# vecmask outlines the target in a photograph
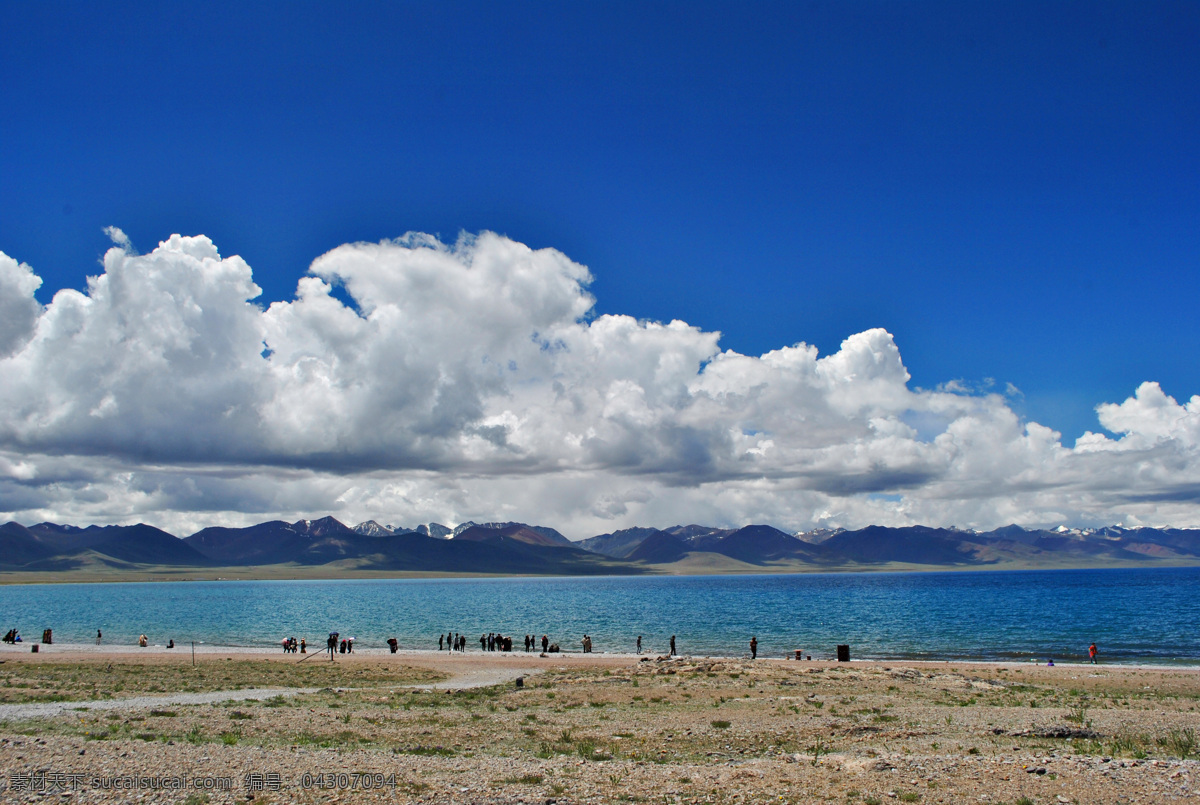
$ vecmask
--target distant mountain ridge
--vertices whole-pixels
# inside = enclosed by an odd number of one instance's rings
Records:
[[[182,540],[214,563],[222,565],[271,565],[292,563],[302,565],[351,564],[357,569],[390,570],[425,570],[443,572],[593,572],[604,563],[595,556],[575,546],[555,530],[516,523],[474,525],[452,531],[435,523],[421,530],[384,527],[372,520],[351,528],[328,516],[319,520],[302,520],[291,524],[275,521],[239,529],[227,528],[207,528]],[[558,548],[558,552],[545,553],[543,548]]]
[[[581,547],[625,561],[664,565],[709,554],[764,568],[781,564],[850,569],[890,564],[968,567],[1019,563],[1059,567],[1073,564],[1131,563],[1157,560],[1200,561],[1200,530],[1109,527],[1094,529],[1025,529],[1014,524],[986,532],[922,526],[894,527],[872,526],[855,530],[838,529],[792,534],[764,525],[752,525],[737,529],[723,529],[689,524],[662,529],[631,528],[582,540]]]
[[[436,523],[405,528],[369,521],[350,527],[332,517],[292,522],[270,521],[242,528],[210,527],[182,539],[149,525],[81,527],[48,523],[26,526],[13,522],[0,525],[0,570],[53,572],[102,567],[119,570],[148,566],[196,568],[289,565],[372,571],[423,571],[447,573],[566,574],[673,572],[699,566],[735,570],[868,569],[878,567],[1096,566],[1105,564],[1200,563],[1200,529],[1106,527],[1094,529],[1026,529],[1013,524],[985,532],[922,526],[893,527],[873,526],[855,530],[824,530],[793,535],[762,523],[733,529],[690,524],[658,529],[638,526],[573,542],[551,527],[512,522],[463,523],[453,529]]]

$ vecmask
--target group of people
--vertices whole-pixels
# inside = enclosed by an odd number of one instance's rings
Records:
[[[487,652],[513,652],[514,638],[495,632],[480,635],[480,650]],[[443,646],[447,646],[449,650],[466,651],[466,638],[461,636],[439,635],[439,650],[443,650]],[[524,650],[528,652],[536,650],[538,645],[538,640],[536,635],[525,634],[524,639]],[[540,640],[543,654],[551,649],[551,645],[547,635],[543,635]]]
[[[480,641],[481,651],[491,651],[512,652],[513,638],[510,636],[505,636],[499,633],[489,633],[485,635],[481,634]],[[526,646],[528,646],[528,636],[526,636]]]
[[[449,632],[444,635],[439,634],[439,651],[445,650],[448,651],[457,651],[465,653],[467,640],[465,636],[458,633],[451,633]]]
[[[481,651],[494,651],[509,652],[513,651],[513,637],[493,632],[479,637]],[[438,636],[438,650],[466,652],[467,639],[463,634],[447,632]],[[331,632],[327,641],[327,648],[331,660],[335,653],[348,654],[353,653],[355,637],[341,639],[338,632]],[[284,653],[307,654],[307,644],[303,637],[299,641],[294,636],[280,640]],[[15,644],[23,641],[19,631],[15,628],[9,630],[3,637],[3,643]],[[542,653],[558,652],[558,645],[550,643],[548,636],[544,634],[539,640]],[[526,652],[537,650],[539,641],[536,635],[525,634],[524,639],[524,648]],[[590,635],[584,634],[581,641],[583,653],[593,653],[593,640]],[[1096,644],[1092,642],[1087,651],[1089,663],[1097,664],[1098,650]],[[752,635],[749,645],[751,659],[757,659],[758,638]],[[395,654],[398,650],[398,640],[393,637],[386,641],[391,653]],[[669,640],[669,656],[676,656],[676,636],[672,635]],[[636,652],[640,655],[643,650],[643,637],[639,634],[636,639]],[[138,645],[143,648],[148,646],[148,637],[142,633],[138,638]],[[101,644],[102,632],[97,629],[96,644]],[[167,647],[173,649],[175,645],[172,639]],[[50,642],[44,635],[44,642]],[[1053,665],[1053,659],[1046,664]]]
[[[327,650],[332,660],[335,653],[348,654],[353,652],[355,637],[341,638],[339,632],[331,632],[327,639]]]

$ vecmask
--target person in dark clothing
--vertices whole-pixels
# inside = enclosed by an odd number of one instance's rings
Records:
[[[676,638],[673,634],[670,639],[670,647],[669,656],[676,656]]]
[[[444,644],[443,642],[444,638],[442,634],[439,634],[439,652],[443,650]]]
[[[397,653],[398,647],[398,643],[397,639],[393,637],[394,638],[389,638],[386,642],[390,649],[390,653],[394,654]]]
[[[543,653],[547,653],[549,645],[548,636],[544,634],[541,640],[542,650]]]
[[[487,647],[487,640],[486,635],[481,634],[480,641],[481,647],[481,651],[486,651]]]
[[[636,647],[636,652],[639,656],[642,652],[642,642],[643,638],[640,634],[637,638]]]
[[[758,643],[756,636],[752,636],[749,644],[751,655],[752,660],[756,658]]]
[[[327,649],[330,655],[330,660],[332,661],[337,650],[339,639],[339,635],[336,631],[329,634],[327,641]]]

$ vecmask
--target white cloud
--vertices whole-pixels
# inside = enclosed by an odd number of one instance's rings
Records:
[[[124,251],[129,254],[137,254],[127,234],[120,228],[114,226],[104,227],[104,232],[116,246],[120,247]]]
[[[42,308],[33,295],[42,283],[29,266],[15,260],[0,252],[0,359],[10,356],[25,344],[31,336]]]
[[[578,536],[635,524],[770,522],[785,527],[913,523],[975,525],[1117,522],[1200,523],[1200,397],[1181,406],[1150,382],[1124,403],[1099,406],[1099,422],[1119,438],[1088,434],[1068,449],[1056,432],[1017,417],[1001,394],[985,394],[953,381],[931,391],[913,390],[894,338],[882,329],[853,334],[828,357],[801,343],[754,357],[719,349],[719,333],[592,312],[588,270],[553,249],[536,250],[489,232],[446,245],[427,235],[340,247],[317,259],[292,300],[261,307],[249,265],[237,257],[222,258],[208,238],[173,236],[148,254],[137,256],[117,229],[101,276],[90,278],[87,293],[61,290],[43,310],[32,295],[41,282],[29,268],[0,253],[0,359],[0,502],[9,517],[84,522],[145,520],[176,529],[317,514],[400,523],[478,519],[537,520]],[[341,286],[354,305],[342,304],[334,286]]]
[[[1182,406],[1165,394],[1157,383],[1145,382],[1135,391],[1135,396],[1119,404],[1102,404],[1096,408],[1100,422],[1107,430],[1124,435],[1122,439],[1111,444],[1128,449],[1148,447],[1155,444],[1173,443],[1184,449],[1200,446],[1200,396],[1193,396],[1187,404]]]

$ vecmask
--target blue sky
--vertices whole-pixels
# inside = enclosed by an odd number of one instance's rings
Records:
[[[143,253],[174,233],[209,236],[224,255],[244,257],[266,302],[290,300],[313,259],[342,244],[426,231],[452,242],[459,232],[493,231],[538,250],[548,246],[591,269],[595,311],[721,331],[720,347],[753,356],[803,341],[831,354],[851,335],[881,327],[893,335],[915,389],[961,380],[967,388],[1017,389],[1006,402],[1018,415],[1060,431],[1067,448],[1086,430],[1099,430],[1095,406],[1125,400],[1146,380],[1182,402],[1199,391],[1200,293],[1200,7],[1193,3],[797,3],[780,4],[356,4],[350,8],[302,4],[8,4],[1,10],[0,249],[40,275],[42,305],[60,288],[82,289],[111,243],[102,228],[117,225]]]

